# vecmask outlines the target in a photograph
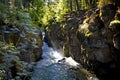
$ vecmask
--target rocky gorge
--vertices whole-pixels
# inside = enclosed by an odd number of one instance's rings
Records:
[[[117,9],[117,7],[112,4],[109,4],[99,8],[95,8],[88,10],[82,10],[78,12],[72,12],[65,15],[65,20],[60,23],[52,23],[47,27],[46,28],[46,36],[45,40],[50,44],[48,45],[61,50],[62,50],[65,56],[69,57],[70,56],[78,62],[80,63],[86,68],[95,72],[98,76],[104,80],[112,80],[119,77],[120,76],[116,76],[119,74],[120,67],[119,61],[120,62],[119,56],[120,57],[119,51],[120,53],[120,38],[119,34],[120,28],[120,16],[119,9]]]
[[[120,13],[120,9],[119,0],[62,0],[1,0],[0,3],[0,80],[118,80],[120,75],[119,76],[120,68]]]

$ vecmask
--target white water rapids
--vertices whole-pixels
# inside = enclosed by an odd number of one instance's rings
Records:
[[[55,50],[47,45],[48,44],[44,42],[42,49],[43,51],[42,57],[43,59],[36,63],[36,67],[35,65],[34,70],[32,76],[32,80],[97,80],[95,79],[86,78],[86,76],[82,75],[81,74],[81,79],[79,79],[77,78],[75,73],[70,70],[71,69],[78,68],[79,64],[70,57],[64,57],[61,51],[57,50]]]

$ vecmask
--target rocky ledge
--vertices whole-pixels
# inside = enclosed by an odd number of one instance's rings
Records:
[[[61,49],[64,53],[65,56],[70,56],[78,62],[80,63],[86,68],[93,71],[97,74],[97,76],[103,79],[104,80],[112,80],[120,76],[116,76],[118,75],[120,68],[120,58],[119,60],[120,54],[119,55],[120,49],[120,10],[116,8],[113,4],[109,4],[99,8],[95,8],[88,10],[78,12],[80,13],[75,12],[71,12],[66,15],[65,16],[66,19],[60,23],[53,23],[53,24],[46,27],[46,36],[45,40],[49,43],[50,46]]]

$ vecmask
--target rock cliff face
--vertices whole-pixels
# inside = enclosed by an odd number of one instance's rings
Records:
[[[11,19],[15,16],[12,16],[12,18],[8,18],[8,23],[5,23],[3,19],[2,21],[4,22],[1,22],[0,27],[1,27],[0,30],[1,30],[0,35],[1,35],[0,37],[0,41],[4,41],[6,44],[13,43],[16,48],[18,48],[19,51],[20,49],[20,54],[17,56],[19,56],[21,60],[28,62],[32,62],[37,60],[41,58],[42,50],[42,34],[39,29],[35,28],[35,26],[32,22],[31,17],[30,19],[29,13],[21,12],[18,13],[16,17],[20,18],[17,20],[17,19],[12,22],[13,21]]]
[[[117,71],[119,70],[120,62],[120,58],[119,60],[120,54],[119,55],[120,49],[120,20],[120,15],[119,11],[114,5],[110,4],[108,4],[99,9],[93,9],[86,11],[80,11],[80,13],[78,15],[76,12],[72,12],[67,15],[66,17],[66,21],[52,25],[50,27],[46,27],[46,38],[50,45],[56,48],[58,48],[62,50],[64,52],[65,56],[70,56],[82,64],[83,64],[83,66],[91,70],[95,71],[96,74],[98,74],[98,76],[106,76],[107,80],[108,78],[108,76],[110,76],[112,72],[117,73],[118,73]],[[113,80],[113,78],[110,79]],[[109,72],[109,75],[108,74]]]
[[[29,17],[29,13],[25,12],[19,12],[18,14],[14,13],[15,14],[6,14],[8,13],[0,14],[5,16],[0,17],[0,66],[0,70],[4,69],[7,70],[6,73],[7,78],[11,79],[15,77],[17,76],[15,75],[19,75],[18,73],[24,74],[24,72],[27,76],[29,74],[26,72],[30,72],[32,69],[32,62],[34,62],[40,59],[41,59],[42,51],[42,34],[41,32],[33,23],[30,16]],[[24,77],[24,75],[20,75],[20,77]],[[28,66],[29,65],[31,66]],[[2,67],[4,68],[1,68]]]

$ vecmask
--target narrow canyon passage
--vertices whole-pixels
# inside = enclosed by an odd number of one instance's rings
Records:
[[[48,47],[47,43],[44,42],[44,44],[42,48],[43,50],[43,56],[42,54],[43,60],[40,60],[35,67],[32,77],[32,80],[76,80],[76,78],[74,74],[70,69],[71,68],[77,67],[79,64],[76,62],[70,57],[69,58],[63,57],[62,53],[59,51],[55,50],[52,48]]]
[[[34,66],[34,70],[32,74],[32,78],[30,79],[35,80],[98,80],[98,79],[92,76],[89,76],[89,77],[85,75],[82,71],[79,70],[82,69],[81,65],[75,61],[70,57],[64,57],[63,53],[61,51],[53,49],[54,48],[49,47],[47,43],[45,42],[44,41],[42,49],[43,51],[42,57],[43,59],[37,62],[35,68]]]

